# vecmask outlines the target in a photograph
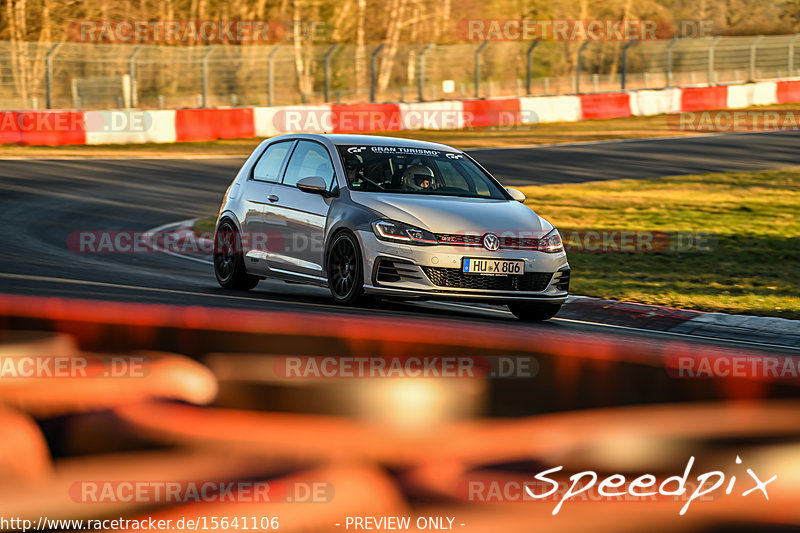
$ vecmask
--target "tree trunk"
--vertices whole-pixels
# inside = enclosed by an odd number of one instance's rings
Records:
[[[613,75],[617,73],[621,68],[621,48],[624,44],[622,42],[618,41],[614,43],[613,50],[613,56],[610,69],[610,74]],[[630,14],[632,0],[625,0],[622,17],[623,22],[627,20]]]
[[[33,61],[33,67],[31,75],[31,80],[43,80],[45,76],[46,63],[45,58],[46,54],[54,40],[52,31],[50,14],[51,12],[51,0],[44,0],[40,16],[41,22],[35,57]],[[39,91],[45,91],[44,83]]]
[[[366,37],[365,33],[366,17],[366,0],[357,0],[357,17],[356,40],[356,47],[354,60],[355,62],[355,82],[354,91],[357,93],[366,87]]]
[[[11,64],[16,92],[23,101],[23,105],[28,106],[27,101],[29,97],[29,76],[28,49],[26,41],[27,26],[26,22],[27,0],[19,0],[15,3],[11,0],[6,0],[6,12],[9,24],[10,44]]]
[[[393,70],[398,49],[399,41],[406,23],[403,18],[405,13],[406,0],[392,0],[390,14],[390,22],[386,37],[387,45],[382,54],[378,78],[378,86],[380,90],[385,90],[390,83]]]
[[[292,4],[293,11],[292,18],[292,35],[296,83],[304,101],[310,96],[313,90],[313,83],[310,70],[312,64],[312,60],[313,48],[308,44],[304,45],[301,25],[303,20],[298,0],[294,0]]]

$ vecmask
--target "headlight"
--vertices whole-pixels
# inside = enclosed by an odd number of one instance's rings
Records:
[[[555,228],[539,240],[537,250],[542,252],[551,253],[556,253],[564,251],[564,247],[559,232]]]
[[[385,220],[378,220],[372,223],[372,229],[378,239],[387,241],[398,242],[403,242],[411,244],[426,245],[438,244],[438,240],[434,234],[428,231],[401,222]]]

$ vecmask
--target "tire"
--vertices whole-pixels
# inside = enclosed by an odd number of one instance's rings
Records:
[[[241,248],[241,239],[233,223],[226,218],[218,227],[214,236],[214,247],[213,260],[215,276],[220,286],[230,289],[243,290],[250,290],[258,284],[261,278],[247,274],[244,262],[244,258]]]
[[[547,320],[554,317],[560,309],[563,304],[556,304],[541,302],[513,302],[508,304],[510,311],[518,318],[523,321],[530,322],[537,322]]]
[[[336,303],[341,305],[354,306],[364,301],[364,278],[362,257],[358,243],[355,237],[349,231],[342,231],[333,237],[327,256],[326,267],[329,289]]]

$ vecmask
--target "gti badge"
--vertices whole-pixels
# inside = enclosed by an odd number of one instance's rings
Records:
[[[496,251],[499,247],[499,238],[493,233],[487,233],[483,238],[483,244],[486,249],[490,251]]]

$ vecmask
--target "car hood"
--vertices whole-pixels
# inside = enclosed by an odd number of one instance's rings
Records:
[[[356,202],[382,214],[387,218],[413,225],[439,234],[444,233],[455,234],[467,232],[488,232],[521,231],[532,232],[537,236],[542,236],[554,228],[551,224],[534,213],[531,209],[516,201],[440,196],[427,196],[410,194],[351,192],[351,198]]]

